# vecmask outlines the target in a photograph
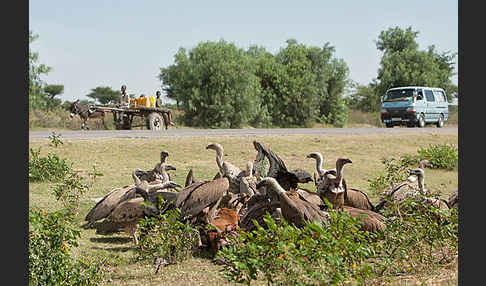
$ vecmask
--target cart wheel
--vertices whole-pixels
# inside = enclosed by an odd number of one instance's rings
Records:
[[[147,116],[146,125],[147,125],[147,129],[154,130],[161,130],[162,128],[163,123],[160,114],[153,112]]]

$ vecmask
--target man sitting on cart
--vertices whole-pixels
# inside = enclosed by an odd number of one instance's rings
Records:
[[[126,85],[123,84],[121,87],[121,91],[120,98],[119,107],[122,109],[128,109],[129,107],[130,102],[130,98],[128,94],[126,92]],[[117,120],[115,117],[115,121],[121,122],[123,118],[124,114],[124,112],[120,112],[119,117]]]
[[[161,93],[162,92],[158,91],[157,90],[156,95],[155,107],[161,108],[162,106],[162,99],[160,97]]]

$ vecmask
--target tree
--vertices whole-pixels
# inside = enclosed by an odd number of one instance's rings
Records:
[[[367,85],[362,85],[355,83],[352,84],[353,90],[349,96],[345,100],[348,107],[359,110],[365,112],[378,112],[380,109],[380,98],[376,94],[376,86],[373,82]]]
[[[376,87],[377,97],[382,96],[389,88],[401,86],[408,86],[415,85],[422,86],[443,87],[450,100],[452,93],[458,88],[451,83],[451,78],[454,74],[454,59],[458,53],[445,52],[443,53],[437,53],[434,46],[429,46],[427,50],[419,50],[418,45],[415,40],[419,31],[412,31],[411,26],[405,30],[396,27],[381,32],[378,40],[376,44],[378,49],[383,52],[377,79],[378,83]]]
[[[39,55],[38,52],[33,52],[30,47],[30,44],[36,40],[39,36],[31,31],[29,31],[29,95],[29,108],[45,108],[47,103],[43,87],[44,87],[45,83],[41,78],[42,75],[46,75],[50,72],[52,68],[44,64],[39,64],[38,59]]]
[[[47,85],[44,87],[44,91],[47,97],[47,104],[46,108],[49,110],[61,104],[61,100],[57,98],[54,97],[61,94],[64,92],[64,85],[54,85],[50,84],[52,85]]]
[[[120,93],[116,90],[114,90],[110,87],[106,86],[98,86],[100,87],[93,88],[90,93],[86,95],[88,97],[93,99],[103,105],[108,104],[113,104],[118,102],[119,100]]]
[[[180,49],[175,56],[175,64],[166,68],[162,68],[159,77],[163,82],[163,87],[168,97],[176,100],[184,111],[183,120],[187,125],[215,128],[238,128],[253,121],[259,112],[261,104],[259,84],[249,57],[242,49],[238,49],[234,44],[221,40],[217,42],[201,42],[187,53],[185,49]]]

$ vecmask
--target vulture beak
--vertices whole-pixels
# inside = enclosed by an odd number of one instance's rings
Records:
[[[166,165],[166,169],[167,171],[170,170],[174,170],[175,172],[176,168],[174,166],[170,165]]]

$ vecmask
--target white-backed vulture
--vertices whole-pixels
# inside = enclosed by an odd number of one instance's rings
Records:
[[[240,227],[247,231],[251,231],[257,229],[253,222],[255,220],[261,226],[265,228],[267,227],[263,219],[266,213],[270,213],[271,217],[275,219],[279,217],[284,217],[281,214],[280,204],[279,200],[273,201],[269,200],[267,196],[261,194],[257,194],[252,197],[246,202],[247,206],[244,211],[240,213],[241,217],[240,222]]]
[[[166,163],[166,159],[169,155],[167,151],[161,151],[160,156],[160,162],[156,163],[155,167],[151,170],[147,171],[144,171],[139,169],[136,174],[142,181],[145,180],[149,182],[155,181],[164,182],[171,180],[170,175],[171,174],[166,174],[166,176],[163,176],[160,172],[160,165],[164,163]]]
[[[344,206],[344,194],[347,187],[343,183],[343,166],[348,163],[352,163],[351,159],[343,158],[338,158],[336,161],[336,176],[334,176],[327,171],[324,175],[325,179],[320,183],[317,190],[317,194],[321,197],[322,200],[327,199],[335,208],[339,208]]]
[[[251,162],[247,162],[245,175],[240,178],[240,194],[244,194],[249,196],[253,196],[257,191],[256,185],[257,183],[257,179],[253,174],[253,163]]]
[[[122,225],[122,230],[132,235],[134,239],[135,244],[138,245],[138,241],[136,233],[138,227],[138,223],[140,219],[146,216],[157,216],[160,212],[158,208],[158,197],[154,196],[159,194],[159,192],[154,192],[150,193],[146,190],[136,185],[135,189],[135,193],[143,197],[133,198],[122,202],[116,206],[114,210],[109,214],[106,220],[116,225]],[[164,183],[157,189],[159,189],[182,187],[171,181]],[[141,202],[148,202],[148,205],[142,205]]]
[[[93,207],[88,213],[85,218],[89,225],[91,225],[95,222],[107,217],[115,208],[119,204],[124,201],[137,197],[135,190],[135,186],[138,186],[147,190],[150,192],[166,187],[161,183],[155,183],[156,181],[151,184],[145,180],[141,180],[137,175],[141,170],[137,168],[132,173],[132,177],[134,181],[134,185],[130,185],[120,188],[116,188],[111,191],[106,195],[99,201]],[[165,168],[175,168],[169,165]]]
[[[351,188],[347,188],[345,180],[343,177],[342,182],[345,190],[344,197],[344,205],[362,209],[372,210],[373,206],[367,195],[363,192],[359,190]],[[309,154],[308,153],[307,158],[312,158],[316,160],[316,169],[314,172],[314,182],[317,187],[327,178],[332,176],[329,175],[336,175],[335,170],[326,170],[322,167],[323,161],[323,157],[321,153],[317,152],[313,152]]]
[[[228,193],[230,183],[227,177],[205,182],[195,183],[178,192],[175,206],[181,210],[182,217],[187,218],[191,218],[203,215],[203,219],[207,224],[214,217],[219,203],[223,197]]]
[[[375,210],[377,211],[386,208],[390,207],[392,205],[399,205],[403,202],[409,198],[416,198],[420,194],[425,197],[424,200],[425,203],[441,209],[447,208],[447,204],[444,203],[441,199],[433,197],[426,197],[430,194],[427,189],[424,188],[424,173],[423,169],[418,168],[410,171],[410,176],[415,176],[418,178],[413,180],[408,179],[404,182],[393,186],[383,192],[380,196],[380,202],[376,205]]]
[[[275,178],[270,177],[266,177],[259,182],[257,186],[258,189],[263,186],[270,188],[278,194],[280,199],[280,206],[282,214],[285,219],[289,224],[293,224],[298,227],[304,226],[304,222],[314,221],[321,223],[328,220],[328,213],[322,211],[315,205],[302,198],[295,190],[286,191],[280,186]]]
[[[216,150],[216,162],[219,170],[220,176],[216,175],[214,179],[221,177],[228,177],[230,184],[230,191],[234,193],[239,193],[239,189],[240,177],[244,175],[245,172],[238,167],[228,162],[223,160],[224,149],[222,145],[218,143],[212,143],[207,146],[206,149]]]

